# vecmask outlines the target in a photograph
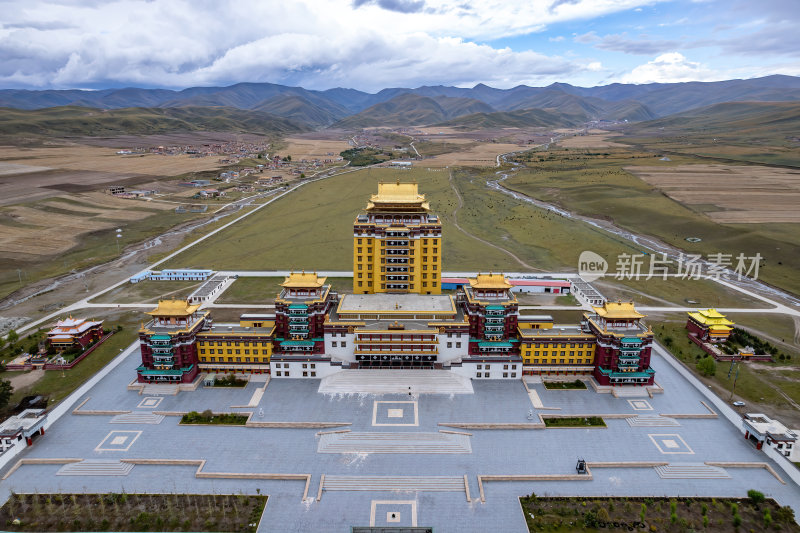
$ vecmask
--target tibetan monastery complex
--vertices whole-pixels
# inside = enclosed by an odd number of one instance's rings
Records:
[[[344,369],[445,369],[473,379],[519,379],[524,374],[592,375],[600,385],[652,385],[655,372],[649,367],[653,334],[631,303],[609,302],[586,313],[579,325],[556,325],[550,316],[521,315],[511,286],[502,274],[479,274],[451,294],[441,294],[442,226],[415,183],[382,183],[354,222],[353,273],[353,294],[338,294],[316,273],[292,273],[281,285],[273,314],[241,315],[239,325],[214,325],[209,312],[183,301],[161,300],[140,332],[142,363],[137,369],[139,382],[194,382],[200,373],[268,373],[275,378],[321,378]]]

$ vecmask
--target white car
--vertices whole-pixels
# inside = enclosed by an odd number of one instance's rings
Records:
[[[741,407],[745,406],[745,402],[739,401],[735,401],[731,404],[737,407]]]

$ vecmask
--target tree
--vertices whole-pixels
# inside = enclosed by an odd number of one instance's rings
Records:
[[[10,344],[14,344],[18,341],[19,337],[18,333],[13,329],[9,330],[9,331],[7,335],[7,339]]]
[[[748,490],[747,494],[752,503],[757,506],[765,501],[765,497],[763,493],[756,490],[752,489]]]
[[[13,393],[13,387],[10,381],[6,380],[0,380],[0,410],[6,407]]]
[[[712,357],[707,356],[696,363],[697,368],[699,372],[703,375],[707,377],[711,377],[715,375],[716,371],[716,363]]]

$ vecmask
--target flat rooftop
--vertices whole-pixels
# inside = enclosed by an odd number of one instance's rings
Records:
[[[438,333],[438,328],[430,328],[428,320],[419,320],[399,319],[395,321],[391,320],[375,320],[365,321],[364,327],[355,328],[356,333],[362,332],[366,330],[385,330],[389,333],[401,333],[404,331],[411,330],[415,331],[426,330],[434,333]],[[397,324],[402,325],[404,329],[395,329],[389,327]]]
[[[395,294],[370,294],[362,295],[346,294],[341,296],[338,313],[347,313],[388,312],[396,312],[409,313],[413,312],[426,313],[456,313],[455,305],[451,297],[446,295]]]
[[[590,335],[583,332],[579,327],[555,324],[553,328],[542,329],[524,328],[520,328],[520,333],[525,337],[542,337],[565,336]]]
[[[272,331],[273,327],[254,327],[242,326],[238,324],[219,323],[213,325],[211,329],[203,332],[205,334],[218,334],[222,335],[240,333],[251,333],[268,334]]]

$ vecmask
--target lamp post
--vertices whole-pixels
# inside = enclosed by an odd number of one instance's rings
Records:
[[[116,228],[116,238],[117,252],[117,256],[120,253],[119,240],[122,236],[122,230],[118,228],[117,230]]]

